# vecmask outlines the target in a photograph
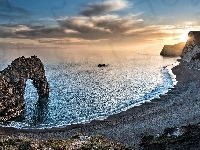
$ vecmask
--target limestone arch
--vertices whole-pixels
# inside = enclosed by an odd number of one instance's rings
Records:
[[[24,101],[24,97],[27,78],[33,80],[33,84],[36,89],[39,96],[39,100],[45,99],[48,98],[49,94],[49,87],[45,73],[44,67],[40,59],[36,56],[32,56],[28,58],[26,58],[23,56],[16,59],[6,68],[0,72],[0,122],[2,123],[12,118],[22,114],[24,110],[25,105]]]

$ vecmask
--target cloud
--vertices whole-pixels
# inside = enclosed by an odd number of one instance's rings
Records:
[[[118,38],[123,35],[130,30],[138,27],[141,22],[143,22],[143,20],[138,18],[134,15],[130,15],[121,17],[117,15],[103,15],[105,16],[81,17],[70,17],[60,18],[57,20],[58,24],[57,26],[37,26],[25,24],[19,24],[21,25],[15,24],[6,24],[0,25],[0,34],[2,30],[4,39],[5,38],[9,38],[9,37],[33,39],[48,38],[63,38],[67,37],[74,38],[78,38],[88,40],[97,40],[108,39],[112,40],[113,39]]]
[[[1,38],[13,38],[30,39],[44,38],[59,37],[63,37],[65,36],[64,29],[58,26],[59,27],[51,27],[35,25],[21,24],[4,24],[0,25],[0,32]]]
[[[0,25],[0,36],[3,38],[28,39],[36,41],[41,44],[45,44],[49,43],[59,45],[65,45],[75,44],[79,45],[83,44],[102,43],[106,43],[110,42],[117,43],[122,43],[126,45],[125,43],[129,44],[133,42],[136,43],[140,43],[148,41],[162,40],[172,38],[170,39],[175,39],[180,36],[183,32],[185,26],[165,25],[151,25],[147,24],[137,15],[120,16],[118,15],[105,15],[101,16],[94,16],[88,17],[84,16],[72,17],[65,17],[57,19],[58,25],[56,26],[37,25],[21,24],[4,24]],[[200,29],[200,26],[196,26],[196,28]]]
[[[35,39],[40,38],[45,38],[60,37],[65,37],[64,29],[63,29],[59,27],[54,27],[38,26],[34,27],[30,26],[28,30],[24,30],[16,31],[15,33],[18,37],[25,38]]]
[[[105,42],[105,39],[99,40],[87,40],[75,38],[61,38],[63,39],[57,38],[41,38],[43,39],[39,39],[38,42],[41,43],[55,44],[58,45],[82,45],[87,44],[93,42],[97,42],[102,41],[104,40]]]
[[[12,28],[10,24],[10,26],[5,25],[1,25],[0,28],[0,37],[3,38],[8,38],[9,37],[10,38],[15,37],[15,31],[13,27]]]
[[[96,3],[88,4],[84,10],[80,12],[81,15],[88,16],[98,15],[104,12],[118,11],[128,7],[129,6],[131,5],[125,0],[108,0],[100,3]]]
[[[1,38],[5,38],[10,37],[8,38],[14,37],[16,37],[14,36],[16,35],[11,32],[7,32],[3,30],[0,29],[0,36]]]
[[[113,35],[114,34],[122,34],[131,29],[137,26],[138,26],[138,24],[144,20],[135,18],[131,15],[123,17],[121,17],[117,15],[106,15],[104,16],[94,16],[89,18],[87,17],[80,17],[62,18],[58,19],[58,22],[60,26],[74,32],[75,33],[79,33],[78,37],[79,36],[81,36],[88,39],[93,38],[101,38],[105,38]]]
[[[58,21],[58,26],[51,27],[45,26],[24,25],[10,24],[5,24],[0,26],[0,33],[2,37],[7,38],[12,37],[26,39],[33,39],[37,40],[41,43],[45,43],[49,41],[56,44],[60,43],[61,44],[72,42],[73,41],[63,40],[62,39],[66,38],[77,39],[83,39],[80,41],[89,40],[102,40],[106,39],[108,41],[112,41],[130,38],[131,39],[136,37],[144,37],[144,39],[147,34],[152,36],[153,38],[156,37],[157,33],[166,33],[175,28],[174,26],[168,27],[170,26],[146,26],[143,22],[143,20],[134,15],[123,16],[113,15],[103,15],[105,16],[81,17],[72,17],[60,18],[56,21]],[[45,38],[47,40],[40,40]]]

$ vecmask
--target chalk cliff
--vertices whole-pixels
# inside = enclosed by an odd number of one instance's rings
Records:
[[[33,80],[33,84],[37,90],[39,96],[39,100],[41,100],[44,98],[48,98],[49,93],[49,89],[47,80],[45,76],[45,72],[44,67],[40,59],[35,56],[31,56],[30,58],[26,58],[23,56],[21,57],[16,59],[5,69],[1,71],[0,72],[0,123],[2,123],[12,118],[22,114],[24,110],[25,102],[24,103],[24,98],[26,83],[27,79],[31,79]]]
[[[167,57],[175,57],[180,56],[182,52],[185,45],[185,42],[183,42],[173,45],[164,45],[164,46],[161,52],[160,51],[160,55]]]
[[[188,37],[189,37],[187,41],[185,46],[181,55],[182,60],[189,62],[199,60],[200,58],[200,31],[191,31],[188,33]]]

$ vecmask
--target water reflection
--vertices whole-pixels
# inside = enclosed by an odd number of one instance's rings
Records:
[[[18,126],[18,128],[22,126],[25,127],[40,127],[37,125],[45,124],[46,120],[47,122],[48,106],[48,99],[38,99],[37,102],[34,107],[31,108],[33,109],[27,109],[26,107],[24,114],[21,115],[11,119],[4,124],[6,126],[10,126],[15,125],[13,126]]]
[[[39,124],[44,124],[46,120],[48,111],[48,100],[47,98],[45,99],[38,99],[37,104],[36,102],[35,109],[33,115],[33,117],[31,125],[33,126],[37,126]]]
[[[39,99],[37,92],[32,83],[32,81],[27,81],[27,85],[25,95],[26,106],[23,121],[11,122],[6,126],[10,126],[18,128],[41,128],[62,127],[71,124],[84,123],[99,118],[103,118],[131,107],[135,104],[150,99],[166,92],[168,88],[172,86],[172,82],[167,68],[162,67],[173,63],[175,59],[163,59],[159,56],[141,56],[133,59],[127,59],[120,63],[109,63],[110,65],[105,68],[101,68],[97,67],[98,63],[81,62],[77,63],[69,61],[58,63],[45,65],[45,69],[50,88],[50,92],[49,99]]]
[[[46,120],[48,111],[48,98],[39,98],[36,88],[34,87],[31,79],[29,79],[26,81],[25,96],[24,94],[25,104],[25,111],[22,118],[24,119],[20,121],[19,120],[17,121],[22,122],[28,126],[37,127],[38,124],[44,124]]]

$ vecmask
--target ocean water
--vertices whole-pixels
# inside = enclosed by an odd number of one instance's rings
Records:
[[[33,85],[31,80],[27,80],[25,96],[24,96],[26,104],[24,115],[20,118],[8,122],[3,126],[11,126],[17,128],[40,128],[63,127],[67,125],[89,122],[96,119],[104,119],[108,116],[114,114],[124,111],[141,103],[152,99],[167,92],[169,88],[175,84],[175,79],[170,69],[177,64],[176,58],[165,58],[155,55],[138,55],[135,57],[128,57],[121,60],[110,61],[107,67],[100,68],[96,66],[99,64],[94,61],[70,61],[66,60],[61,62],[44,62],[46,74],[50,87],[50,94],[48,100],[38,101],[38,97],[37,92]]]

